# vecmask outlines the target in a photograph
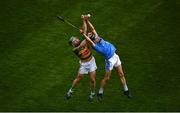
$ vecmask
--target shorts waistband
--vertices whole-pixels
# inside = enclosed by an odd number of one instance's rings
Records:
[[[111,58],[115,55],[117,54],[115,53],[114,53],[108,58],[104,60],[109,60]]]
[[[94,57],[92,56],[84,60],[81,60],[81,62],[88,62]]]

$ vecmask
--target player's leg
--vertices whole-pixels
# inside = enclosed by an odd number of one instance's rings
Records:
[[[71,89],[72,89],[82,80],[83,76],[83,74],[78,74],[77,76],[73,81]]]
[[[99,91],[99,93],[103,93],[103,90],[105,86],[109,80],[110,79],[111,71],[108,70],[107,69],[103,79],[101,81],[101,87]]]
[[[89,67],[88,65],[89,71],[88,75],[89,73],[90,82],[91,92],[88,99],[89,99],[90,102],[92,102],[95,95],[96,81],[96,71],[97,67],[96,64],[95,59],[93,56],[90,62],[89,63]]]
[[[113,59],[108,59],[110,60],[105,60],[106,64],[106,71],[104,77],[101,81],[100,87],[99,91],[97,95],[98,96],[98,100],[101,101],[103,97],[104,88],[108,81],[109,81],[111,73],[111,71],[113,68],[113,62],[111,60]]]
[[[77,77],[73,80],[72,85],[72,87],[68,90],[67,95],[67,99],[68,99],[72,96],[73,90],[74,87],[82,80],[83,76],[83,74],[78,73]]]
[[[92,71],[94,72],[89,72],[90,83],[91,89],[91,93],[94,93],[95,95],[96,82],[96,71]]]
[[[104,88],[109,80],[110,79],[111,71],[112,70],[106,70],[106,72],[103,79],[101,81],[100,87],[99,91],[97,95],[98,96],[98,100],[101,101],[103,97],[104,89]]]
[[[114,68],[116,69],[118,75],[119,75],[120,80],[122,85],[124,89],[124,91],[128,91],[128,87],[127,86],[126,81],[123,70],[121,65],[118,66]]]
[[[86,63],[84,63],[80,62],[80,66],[77,77],[76,78],[73,82],[72,87],[74,87],[80,82],[83,77],[84,74],[88,74],[88,70],[86,68]]]
[[[91,91],[90,95],[89,96],[89,101],[92,102],[95,95],[96,81],[96,71],[92,71],[94,72],[89,72],[90,83]]]
[[[116,70],[118,75],[119,75],[120,80],[123,87],[124,93],[127,97],[128,95],[128,98],[131,98],[131,96],[129,92],[128,88],[125,77],[122,67],[120,59],[118,55],[116,55],[116,60],[117,58],[115,65],[114,66]]]

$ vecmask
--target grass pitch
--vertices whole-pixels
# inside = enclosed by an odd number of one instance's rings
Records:
[[[180,97],[180,86],[179,82],[180,78],[179,70],[180,60],[180,56],[179,52],[180,48],[180,39],[179,24],[180,16],[178,11],[180,11],[180,2],[177,0],[92,0],[33,0],[29,1],[21,0],[5,0],[0,2],[0,91],[0,111],[180,111]],[[77,73],[79,65],[77,57],[72,52],[68,44],[68,36],[81,36],[78,32],[65,24],[58,21],[55,16],[60,13],[77,26],[81,26],[81,22],[80,15],[84,12],[89,11],[93,13],[91,20],[100,36],[107,40],[115,45],[122,61],[129,88],[134,98],[129,101],[122,93],[120,83],[115,71],[112,72],[111,78],[105,90],[104,101],[101,103],[94,101],[94,103],[89,103],[87,99],[89,92],[89,82],[88,77],[84,77],[83,81],[77,87],[71,100],[67,101],[65,95]],[[98,67],[104,67],[104,59],[98,53],[94,53]],[[103,69],[97,70],[97,90],[104,73]]]

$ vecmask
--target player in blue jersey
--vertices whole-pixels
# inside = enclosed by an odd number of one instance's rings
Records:
[[[129,98],[131,98],[131,94],[129,92],[128,87],[126,83],[126,81],[122,67],[121,62],[119,56],[115,53],[116,51],[116,49],[113,44],[110,43],[106,41],[99,37],[96,31],[90,21],[85,16],[85,19],[87,23],[91,30],[87,35],[81,30],[80,31],[81,33],[91,45],[94,50],[99,53],[105,57],[106,68],[106,72],[103,79],[102,79],[99,91],[97,95],[99,100],[102,100],[104,88],[110,78],[111,72],[113,68],[115,68],[120,78],[120,80],[123,86],[124,94]]]

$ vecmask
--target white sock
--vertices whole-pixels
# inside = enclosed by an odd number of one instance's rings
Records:
[[[123,87],[124,89],[124,91],[128,91],[128,88],[126,83]]]
[[[94,94],[96,93],[91,91],[91,95],[96,95]]]
[[[72,93],[73,92],[71,87],[68,92],[68,93]]]
[[[99,90],[99,94],[103,94],[103,89],[102,86]]]

